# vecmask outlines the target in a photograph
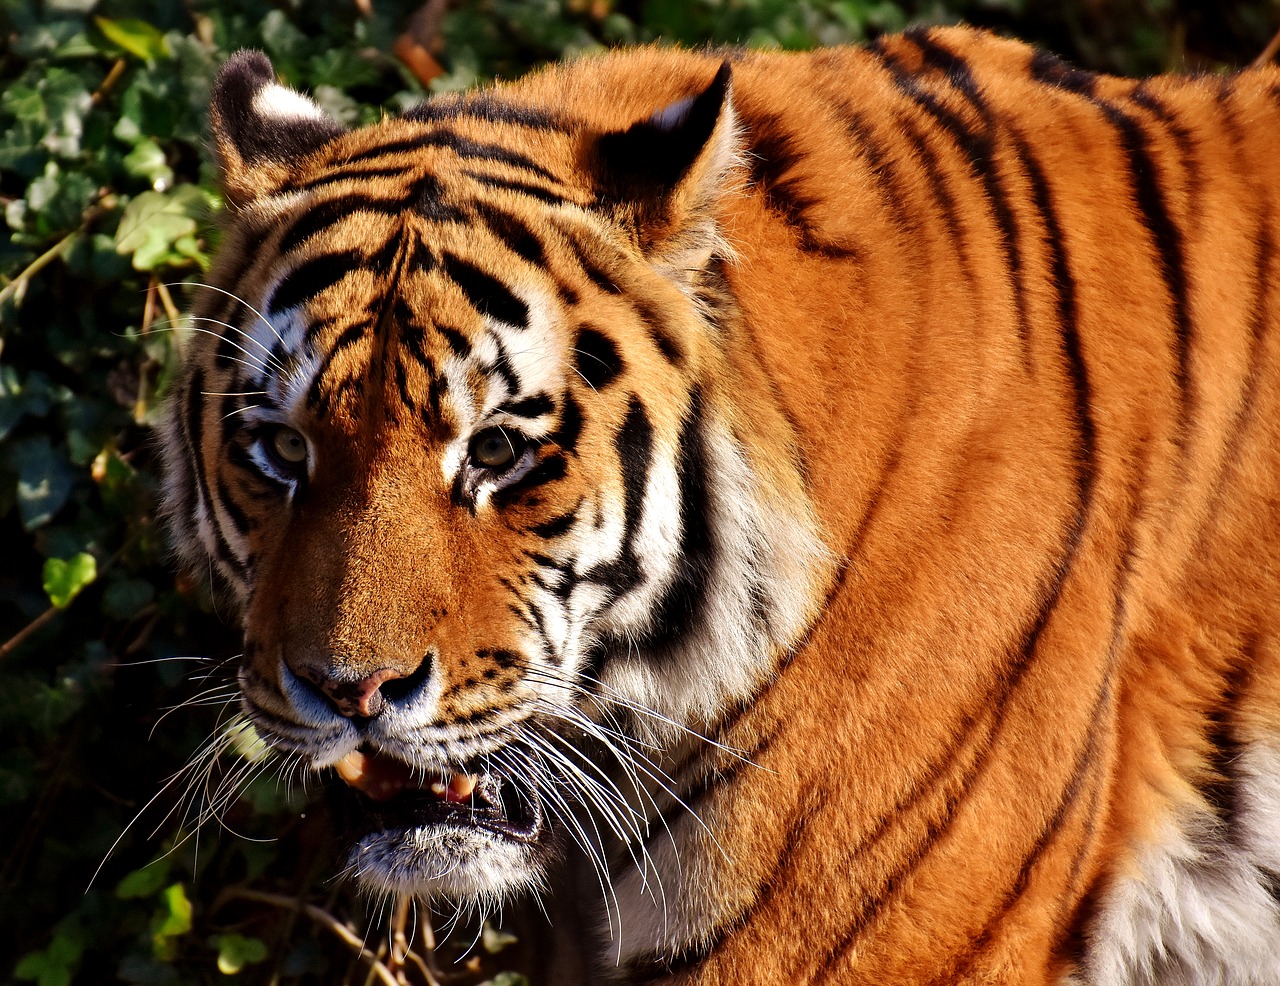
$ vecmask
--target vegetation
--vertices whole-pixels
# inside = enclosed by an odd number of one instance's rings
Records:
[[[1128,72],[1241,63],[1261,52],[1280,22],[1277,0],[1211,6],[1184,0],[1091,0],[1040,6],[1021,0],[615,0],[459,0],[449,8],[391,0],[354,0],[353,4],[234,0],[0,0],[0,197],[8,234],[0,242],[0,750],[0,975],[47,986],[115,980],[138,984],[403,982],[520,983],[521,946],[494,927],[457,929],[432,952],[428,916],[407,905],[361,901],[333,881],[330,822],[324,801],[278,787],[252,734],[239,733],[208,747],[231,706],[236,636],[201,583],[175,580],[155,518],[156,458],[152,435],[174,363],[173,330],[217,243],[218,191],[205,136],[208,83],[220,60],[241,45],[265,48],[285,82],[309,90],[329,111],[354,125],[424,97],[596,47],[662,38],[690,44],[712,41],[795,48],[865,39],[916,21],[971,20],[1037,40],[1088,66]],[[194,757],[207,767],[172,785],[165,782]]]

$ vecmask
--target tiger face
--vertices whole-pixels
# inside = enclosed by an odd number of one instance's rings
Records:
[[[628,130],[598,133],[538,112],[476,100],[441,100],[367,130],[344,133],[305,98],[278,85],[262,55],[240,54],[223,69],[215,89],[214,126],[232,212],[223,258],[199,307],[169,433],[169,508],[189,559],[209,558],[243,611],[244,653],[239,676],[245,710],[259,733],[284,754],[336,772],[360,793],[348,869],[368,886],[488,900],[537,883],[557,829],[581,836],[580,804],[594,805],[623,834],[639,831],[645,788],[616,719],[635,715],[657,736],[750,693],[777,647],[803,623],[805,570],[821,552],[811,529],[779,548],[760,536],[770,506],[732,420],[716,409],[724,382],[706,373],[718,237],[704,214],[734,155],[728,70],[711,71],[702,91]],[[623,786],[584,753],[584,743],[612,751]],[[636,173],[635,152],[666,170]]]

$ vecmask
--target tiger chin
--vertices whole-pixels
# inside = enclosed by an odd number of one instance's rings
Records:
[[[486,903],[546,890],[568,852],[600,894],[570,902],[600,916],[599,974],[640,984],[1280,983],[1280,73],[1131,81],[1088,74],[1018,43],[963,29],[918,29],[859,49],[718,55],[656,48],[601,55],[348,130],[277,79],[264,55],[242,51],[222,68],[212,92],[213,134],[228,207],[221,254],[197,303],[165,434],[167,514],[189,569],[214,573],[239,608],[245,635],[239,678],[245,716],[287,762],[341,777],[355,802],[347,871],[368,888]]]

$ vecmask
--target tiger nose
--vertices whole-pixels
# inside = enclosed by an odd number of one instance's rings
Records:
[[[302,668],[299,674],[318,687],[329,699],[339,713],[346,717],[372,718],[380,714],[387,704],[387,698],[382,689],[386,682],[407,677],[407,673],[391,668],[385,668],[358,680],[345,680],[330,676],[321,671],[311,668]]]

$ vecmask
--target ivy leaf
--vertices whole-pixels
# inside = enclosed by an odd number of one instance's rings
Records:
[[[128,173],[146,179],[158,191],[163,191],[172,185],[174,178],[174,172],[169,166],[164,152],[154,140],[144,139],[138,142],[130,153],[125,156],[122,161]]]
[[[218,970],[226,975],[235,975],[246,965],[263,961],[267,955],[267,948],[264,942],[257,938],[247,937],[234,932],[213,936],[212,943],[218,952],[217,963]]]
[[[25,414],[40,417],[48,413],[51,403],[47,377],[38,371],[33,372],[23,381],[16,368],[11,366],[0,366],[0,439],[4,438]]]
[[[181,185],[171,193],[148,191],[136,196],[126,207],[116,234],[116,248],[118,253],[131,256],[135,269],[147,271],[163,265],[184,263],[189,257],[178,249],[179,242],[194,236],[198,227],[197,220],[207,209],[206,199],[198,186]]]
[[[517,936],[494,926],[487,921],[482,925],[482,947],[488,954],[495,954],[507,947],[518,942]]]
[[[161,894],[160,906],[152,917],[152,936],[153,952],[157,958],[166,959],[171,958],[173,951],[173,939],[191,931],[193,908],[185,892],[183,884],[179,882],[169,886]]]
[[[480,986],[529,986],[528,979],[520,973],[508,971],[504,971],[499,973],[491,979],[484,982]]]
[[[164,34],[152,25],[140,19],[126,18],[114,20],[99,16],[94,21],[103,34],[114,44],[150,64],[161,58],[169,58],[170,50]]]
[[[13,444],[10,454],[10,461],[18,473],[17,497],[20,516],[25,529],[30,531],[45,525],[65,505],[74,484],[75,474],[65,455],[55,450],[47,436],[36,436]]]
[[[45,950],[26,953],[13,971],[18,979],[33,980],[40,986],[68,986],[80,962],[84,949],[84,933],[76,921],[63,921]]]
[[[97,575],[96,558],[85,552],[80,552],[68,559],[50,558],[45,561],[43,568],[43,587],[53,606],[62,610],[86,587],[93,582]]]
[[[115,889],[115,897],[120,900],[152,897],[161,889],[170,872],[170,860],[166,857],[154,861],[139,869],[131,872],[122,879]]]

